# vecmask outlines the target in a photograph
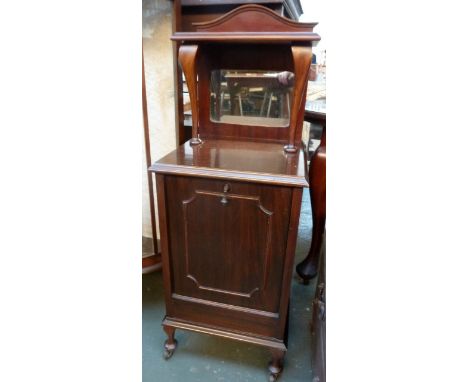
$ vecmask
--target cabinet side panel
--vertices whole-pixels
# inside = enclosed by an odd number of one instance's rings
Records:
[[[289,300],[294,261],[298,231],[299,220],[300,216],[303,188],[295,188],[292,192],[292,196],[288,234],[283,276],[281,292],[280,321],[276,335],[279,337],[283,335],[285,331],[287,320],[287,311],[289,307]]]
[[[166,207],[166,192],[165,175],[157,174],[156,177],[158,212],[160,232],[161,253],[163,273],[164,291],[167,314],[171,314],[171,296],[172,292],[171,271],[169,244],[169,234],[168,230],[169,222]]]

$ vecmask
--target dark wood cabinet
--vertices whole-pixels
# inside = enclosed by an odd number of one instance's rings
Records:
[[[169,239],[172,253],[171,273],[173,277],[173,298],[183,301],[194,301],[198,304],[224,308],[226,303],[232,305],[238,312],[246,312],[244,308],[256,310],[248,312],[251,318],[270,319],[278,319],[280,297],[276,292],[281,280],[291,206],[292,190],[286,187],[278,187],[220,180],[195,179],[179,176],[168,176],[165,181],[167,197],[166,204],[168,213],[171,218],[169,222],[169,231],[175,234]],[[266,327],[261,329],[264,335],[274,336],[281,334]],[[240,324],[240,329],[247,329]],[[203,224],[199,223],[202,216]],[[213,317],[213,323],[218,318]],[[178,238],[185,238],[182,242]]]
[[[196,30],[196,23],[204,22],[214,20],[238,7],[247,4],[260,4],[272,10],[279,15],[297,21],[303,12],[300,0],[173,0],[173,32],[191,32]],[[178,142],[181,144],[191,138],[191,132],[190,111],[186,116],[189,120],[185,120],[185,108],[190,109],[190,104],[184,105],[182,73],[177,63],[177,58],[174,66],[175,88],[175,92],[177,96],[175,98],[177,111],[176,114]],[[177,56],[179,44],[177,43],[174,48]]]
[[[152,166],[157,175],[158,204],[161,224],[161,236],[165,285],[166,315],[163,325],[173,328],[187,329],[222,336],[266,346],[282,355],[286,350],[288,303],[303,186],[307,185],[305,178],[305,159],[302,151],[286,157],[282,144],[275,143],[242,142],[242,147],[228,141],[209,140],[195,147],[187,143]]]
[[[280,314],[286,311],[287,303],[278,291],[289,289],[302,190],[302,186],[306,185],[303,166],[289,164],[290,160],[284,156],[283,147],[278,144],[243,142],[243,148],[238,149],[245,163],[235,163],[236,153],[229,141],[210,141],[195,148],[197,156],[189,155],[194,149],[187,143],[175,153],[164,158],[153,167],[160,173],[157,177],[159,209],[165,211],[165,224],[162,241],[168,245],[167,270],[166,274],[170,274],[167,315],[184,320],[192,320],[197,313],[197,322],[216,326],[225,325],[232,329],[280,340],[284,337],[284,317]],[[221,163],[211,167],[209,171],[197,174],[203,166],[203,161]],[[260,170],[263,166],[272,173],[256,174],[252,169]],[[266,156],[265,161],[257,157],[258,151],[264,149]],[[302,153],[295,156],[297,161],[302,157]],[[183,175],[179,166],[185,166]],[[275,171],[284,171],[275,177]]]
[[[176,349],[175,328],[211,334],[266,346],[271,350],[270,379],[275,380],[280,374],[287,345],[289,296],[303,187],[308,185],[306,178],[306,158],[301,145],[300,130],[304,106],[307,75],[312,54],[311,47],[320,38],[312,31],[314,24],[302,24],[285,19],[267,8],[256,5],[245,5],[214,21],[195,25],[196,32],[176,33],[172,38],[181,42],[179,60],[186,78],[192,104],[192,139],[151,166],[150,170],[156,173],[166,310],[163,326],[168,336],[165,346],[167,359]]]

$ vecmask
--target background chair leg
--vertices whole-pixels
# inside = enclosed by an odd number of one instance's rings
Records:
[[[317,276],[318,262],[325,228],[326,212],[326,151],[325,147],[320,147],[311,160],[309,171],[309,178],[310,186],[309,190],[311,199],[313,224],[312,235],[312,243],[307,257],[302,262],[297,265],[296,270],[297,274],[301,277],[306,286],[313,277]]]

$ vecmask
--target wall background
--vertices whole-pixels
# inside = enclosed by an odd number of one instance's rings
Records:
[[[151,158],[153,162],[165,155],[176,147],[175,111],[172,43],[169,39],[172,34],[172,2],[168,0],[143,0],[143,42],[149,124],[151,151]],[[146,172],[145,148],[143,138],[143,129],[141,125],[142,135],[142,170],[143,192],[142,208],[143,222],[143,236],[152,238],[149,202],[148,186]]]
[[[301,4],[303,9],[303,13],[300,17],[299,22],[318,22],[318,25],[314,28],[314,32],[318,33],[321,37],[321,40],[313,50],[313,53],[317,55],[317,64],[324,64],[326,57],[326,47],[327,25],[329,25],[327,19],[327,14],[326,10],[327,0],[301,0]]]

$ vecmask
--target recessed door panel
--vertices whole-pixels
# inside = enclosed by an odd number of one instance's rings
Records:
[[[282,280],[282,270],[285,253],[291,194],[289,189],[281,187],[180,177],[168,177],[167,184],[168,203],[171,231],[170,244],[173,292],[177,298],[187,299],[192,298],[195,303],[218,303],[219,307],[229,305],[274,313],[279,309],[279,296],[277,292]]]

